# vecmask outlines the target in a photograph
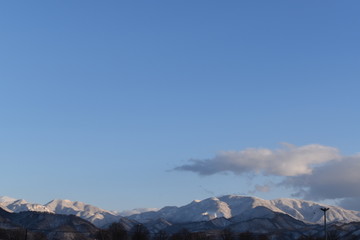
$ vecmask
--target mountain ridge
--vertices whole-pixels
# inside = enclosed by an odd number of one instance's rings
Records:
[[[181,223],[199,221],[206,221],[221,217],[229,218],[246,214],[247,210],[260,206],[265,207],[275,212],[283,213],[293,217],[296,219],[309,223],[322,223],[323,219],[323,214],[320,210],[321,207],[329,207],[330,209],[327,216],[328,222],[341,222],[346,223],[354,221],[360,221],[360,212],[351,210],[347,210],[340,207],[327,205],[309,201],[286,198],[282,198],[271,200],[266,200],[256,197],[237,195],[223,195],[225,196],[208,198],[201,201],[193,201],[186,205],[179,207],[165,207],[157,211],[143,213],[129,216],[129,218],[145,223],[150,220],[158,218],[162,218],[172,222]]]
[[[146,223],[160,219],[173,223],[178,223],[208,221],[219,218],[229,219],[240,215],[244,220],[253,216],[246,216],[252,212],[248,210],[261,206],[275,212],[286,214],[298,220],[308,223],[322,223],[323,219],[323,214],[320,210],[321,207],[330,207],[328,214],[328,222],[337,222],[346,223],[354,221],[360,222],[360,212],[351,210],[347,210],[340,207],[327,205],[305,200],[282,198],[271,200],[267,200],[252,196],[232,195],[226,195],[222,196],[208,198],[201,200],[195,200],[186,205],[178,207],[174,206],[167,206],[160,209],[144,209],[127,211],[127,213],[136,213],[126,217],[141,223]],[[117,222],[125,216],[119,212],[109,211],[92,205],[77,201],[55,199],[43,205],[39,204],[31,203],[21,199],[17,200],[9,197],[0,197],[0,206],[7,211],[14,212],[30,211],[72,215],[80,217],[90,222],[99,227],[106,226],[113,222]]]

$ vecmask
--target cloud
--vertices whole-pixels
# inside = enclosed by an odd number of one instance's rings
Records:
[[[329,162],[324,165],[315,167],[311,173],[313,174],[287,177],[281,184],[298,190],[297,191],[294,196],[301,196],[307,199],[316,200],[350,198],[360,198],[360,155],[356,155],[349,157],[345,156],[338,160]],[[347,199],[347,201],[343,201],[343,204],[350,204],[351,200]]]
[[[339,154],[336,148],[315,144],[297,147],[289,144],[283,144],[283,148],[274,150],[259,148],[252,148],[241,151],[231,151],[221,152],[213,158],[200,160],[196,159],[189,160],[189,163],[175,168],[175,170],[188,171],[196,172],[201,175],[210,175],[223,172],[231,172],[235,174],[254,173],[261,173],[265,175],[290,176],[295,176],[312,173],[314,165],[331,161],[339,158]]]
[[[358,204],[360,200],[360,155],[346,156],[340,155],[338,149],[331,147],[322,145],[314,144],[297,147],[289,144],[284,144],[282,148],[273,150],[267,149],[260,149],[253,148],[240,151],[232,151],[222,152],[210,159],[196,159],[190,160],[187,164],[180,166],[174,169],[181,171],[191,171],[203,175],[209,175],[226,172],[230,172],[238,175],[251,174],[261,174],[268,177],[279,176],[281,180],[276,184],[262,186],[258,184],[250,193],[271,191],[274,187],[286,187],[293,190],[293,196],[315,201],[330,200],[335,200],[342,206],[349,209],[360,210]]]
[[[254,194],[258,192],[267,193],[265,192],[270,192],[271,188],[271,186],[269,184],[261,185],[256,184],[254,189],[248,192],[250,194]]]
[[[350,197],[352,198],[348,198],[342,199],[339,203],[339,205],[345,208],[345,209],[349,209],[353,210],[360,211],[360,205],[359,207],[360,197]]]

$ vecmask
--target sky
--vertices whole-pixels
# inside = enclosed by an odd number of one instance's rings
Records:
[[[53,199],[67,199],[85,202],[109,210],[122,210],[145,207],[181,206],[194,200],[229,194],[239,194],[271,199],[287,197],[334,203],[351,209],[359,209],[360,191],[359,105],[360,101],[360,30],[359,1],[308,0],[300,1],[277,0],[239,1],[190,0],[180,1],[103,1],[85,0],[23,1],[0,1],[0,160],[1,166],[0,183],[1,195],[43,204]]]

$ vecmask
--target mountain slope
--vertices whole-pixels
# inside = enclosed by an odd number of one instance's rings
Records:
[[[147,212],[130,216],[128,217],[130,218],[143,223],[155,219],[162,218],[168,221],[176,223],[180,223],[211,220],[219,217],[230,218],[240,215],[245,216],[250,213],[248,211],[257,207],[264,207],[273,211],[289,215],[299,220],[311,223],[322,223],[323,214],[320,210],[320,208],[325,206],[330,208],[326,219],[330,222],[345,222],[360,221],[360,212],[348,210],[339,207],[326,205],[308,201],[291,199],[287,199],[265,200],[260,198],[236,195],[227,195],[217,198],[210,198],[200,201],[194,201],[187,205],[180,207],[166,207],[156,211]]]
[[[12,211],[16,212],[29,211],[42,212],[55,213],[49,209],[45,206],[38,204],[29,203],[26,201],[22,199],[12,202],[7,204],[6,207],[7,208]]]
[[[89,221],[97,226],[101,226],[106,225],[110,223],[118,221],[121,217],[109,211],[105,210],[99,208],[82,202],[76,201],[75,202],[68,200],[54,200],[44,205],[47,209],[58,214],[68,214],[66,215],[72,214],[82,218]]]
[[[208,198],[203,200],[196,200],[184,206],[179,207],[171,206],[165,207],[159,210],[145,211],[149,209],[132,210],[139,213],[128,216],[128,218],[141,223],[156,222],[156,220],[161,219],[171,224],[176,223],[196,222],[207,221],[217,219],[229,219],[233,217],[241,216],[245,220],[255,217],[250,214],[255,214],[251,210],[257,207],[264,207],[274,212],[286,214],[304,222],[311,223],[322,223],[323,219],[323,212],[319,209],[325,206],[330,208],[327,217],[328,222],[335,222],[346,223],[354,221],[360,222],[360,212],[348,210],[334,206],[329,206],[309,201],[282,198],[284,199],[266,200],[255,197],[236,195],[224,195],[226,196]],[[82,202],[66,200],[54,200],[44,205],[29,203],[24,200],[18,200],[7,197],[0,197],[0,207],[10,212],[32,211],[53,213],[60,214],[72,214],[89,221],[99,227],[108,226],[110,223],[119,221],[122,217],[119,213],[105,210]],[[133,211],[127,211],[128,214]]]
[[[48,239],[89,239],[94,239],[94,235],[98,230],[95,226],[85,220],[75,216],[71,215],[63,215],[48,213],[40,212],[28,211],[17,213],[11,213],[0,209],[0,224],[1,228],[6,229],[17,229],[20,231],[24,231],[25,228],[29,231],[28,235],[32,236],[31,235],[37,232],[46,235]]]
[[[19,200],[8,197],[0,197],[0,207],[7,211],[19,213],[25,211],[42,212],[51,213],[71,215],[71,214],[82,218],[100,227],[117,221],[122,217],[120,215],[82,202],[77,201],[63,200],[53,200],[46,204],[45,205],[30,203],[22,199]]]

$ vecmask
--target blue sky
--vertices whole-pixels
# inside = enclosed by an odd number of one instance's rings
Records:
[[[3,171],[0,177],[1,194],[43,204],[56,198],[84,201],[108,209],[120,210],[138,207],[161,207],[165,205],[181,205],[197,199],[226,194],[250,194],[265,198],[291,197],[295,196],[319,200],[354,200],[360,194],[328,195],[323,185],[324,196],[313,196],[311,186],[302,183],[311,180],[312,173],[322,173],[320,167],[334,164],[333,159],[352,159],[349,165],[358,163],[359,142],[360,36],[359,1],[157,1],[67,1],[4,1],[0,3],[0,159]],[[297,167],[304,161],[295,154],[309,150],[315,156],[305,167],[312,171],[295,172],[291,175],[262,163],[277,160],[280,153],[290,158],[289,167]],[[274,158],[259,159],[259,165],[249,167],[243,153],[250,149],[267,149]],[[227,157],[230,150],[236,152],[234,160],[241,171],[217,169],[230,159],[217,157],[222,151]],[[333,158],[317,158],[319,150],[334,152]],[[202,166],[216,168],[210,175],[198,169]],[[296,146],[284,147],[280,143],[288,143]],[[196,165],[191,159],[196,159],[201,166]]]

